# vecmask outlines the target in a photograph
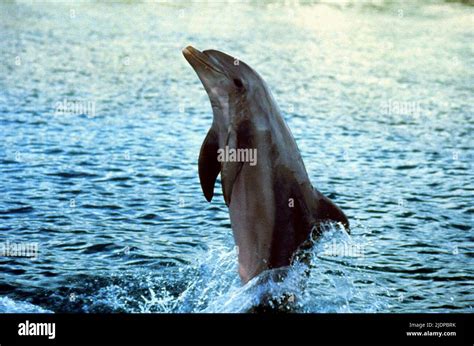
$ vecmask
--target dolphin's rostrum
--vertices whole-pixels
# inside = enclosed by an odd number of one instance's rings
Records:
[[[200,51],[190,46],[183,49],[184,56],[197,73],[210,99],[213,112],[213,123],[201,147],[199,158],[199,177],[205,198],[210,202],[213,198],[215,181],[220,172],[224,200],[229,209],[234,238],[238,248],[239,272],[241,279],[245,283],[266,269],[276,268],[289,265],[296,250],[309,236],[312,230],[317,230],[322,223],[330,221],[342,223],[348,230],[348,219],[336,205],[312,186],[295,141],[263,79],[247,64],[219,51],[213,50]],[[253,165],[243,160],[218,160],[218,152],[224,150],[255,150],[258,155],[258,163]]]

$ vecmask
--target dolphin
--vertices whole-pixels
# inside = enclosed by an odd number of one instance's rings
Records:
[[[313,235],[319,235],[327,222],[338,222],[349,231],[349,222],[343,211],[329,199],[312,186],[296,143],[268,87],[260,75],[244,62],[217,50],[200,51],[188,45],[182,52],[185,58],[194,69],[208,94],[213,112],[213,121],[200,150],[198,165],[199,178],[203,193],[209,203],[213,198],[216,179],[220,173],[224,200],[229,210],[232,230],[238,251],[239,275],[244,284],[265,270],[289,266],[301,245]]]

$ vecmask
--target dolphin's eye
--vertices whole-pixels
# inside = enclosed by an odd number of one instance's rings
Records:
[[[237,79],[233,79],[234,84],[237,88],[241,89],[243,88],[243,84],[241,80],[236,78]]]

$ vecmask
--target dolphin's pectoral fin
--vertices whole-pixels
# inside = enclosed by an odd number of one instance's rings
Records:
[[[208,133],[201,147],[198,166],[200,182],[205,197],[208,202],[212,200],[214,193],[214,185],[221,168],[220,164],[217,159],[218,151],[219,148],[218,143],[218,136],[216,131],[211,128]]]
[[[224,199],[227,206],[231,205],[230,204],[232,191],[234,183],[243,166],[243,162],[239,162],[235,160],[223,160],[222,164],[221,181],[223,192]],[[236,150],[238,142],[237,138],[237,134],[231,130],[228,135],[226,142],[226,147],[230,150]]]
[[[349,222],[346,216],[340,208],[328,198],[320,193],[320,197],[318,201],[317,209],[315,214],[316,218],[319,223],[324,222],[340,222],[345,228],[348,233],[350,232],[349,226]]]
[[[225,162],[222,167],[221,180],[223,191],[224,199],[227,206],[231,205],[230,204],[233,187],[235,181],[243,166],[243,162]]]
[[[237,178],[243,167],[244,162],[229,157],[228,160],[223,160],[222,165],[221,177],[224,199],[227,206],[230,205],[233,186]],[[252,131],[250,121],[246,121],[242,121],[235,130],[230,130],[227,137],[226,146],[230,151],[234,150],[235,151],[242,149],[251,149],[251,133]]]

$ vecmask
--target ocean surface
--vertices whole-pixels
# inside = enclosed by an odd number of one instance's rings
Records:
[[[297,297],[297,312],[474,312],[474,148],[474,31],[474,7],[456,3],[432,2],[342,2],[338,4],[258,3],[241,4],[222,2],[183,4],[32,3],[26,2],[0,3],[0,251],[0,312],[244,312],[260,300],[261,294],[291,292]],[[182,56],[181,49],[190,44],[199,49],[219,49],[253,66],[266,79],[298,144],[313,185],[336,202],[348,214],[353,230],[349,236],[334,225],[310,249],[310,265],[295,262],[284,282],[269,281],[262,286],[255,280],[242,287],[237,272],[237,260],[228,213],[218,184],[211,205],[203,197],[197,175],[197,156],[212,119],[210,103],[195,73]],[[35,257],[18,257],[12,249],[28,245],[37,250]]]

